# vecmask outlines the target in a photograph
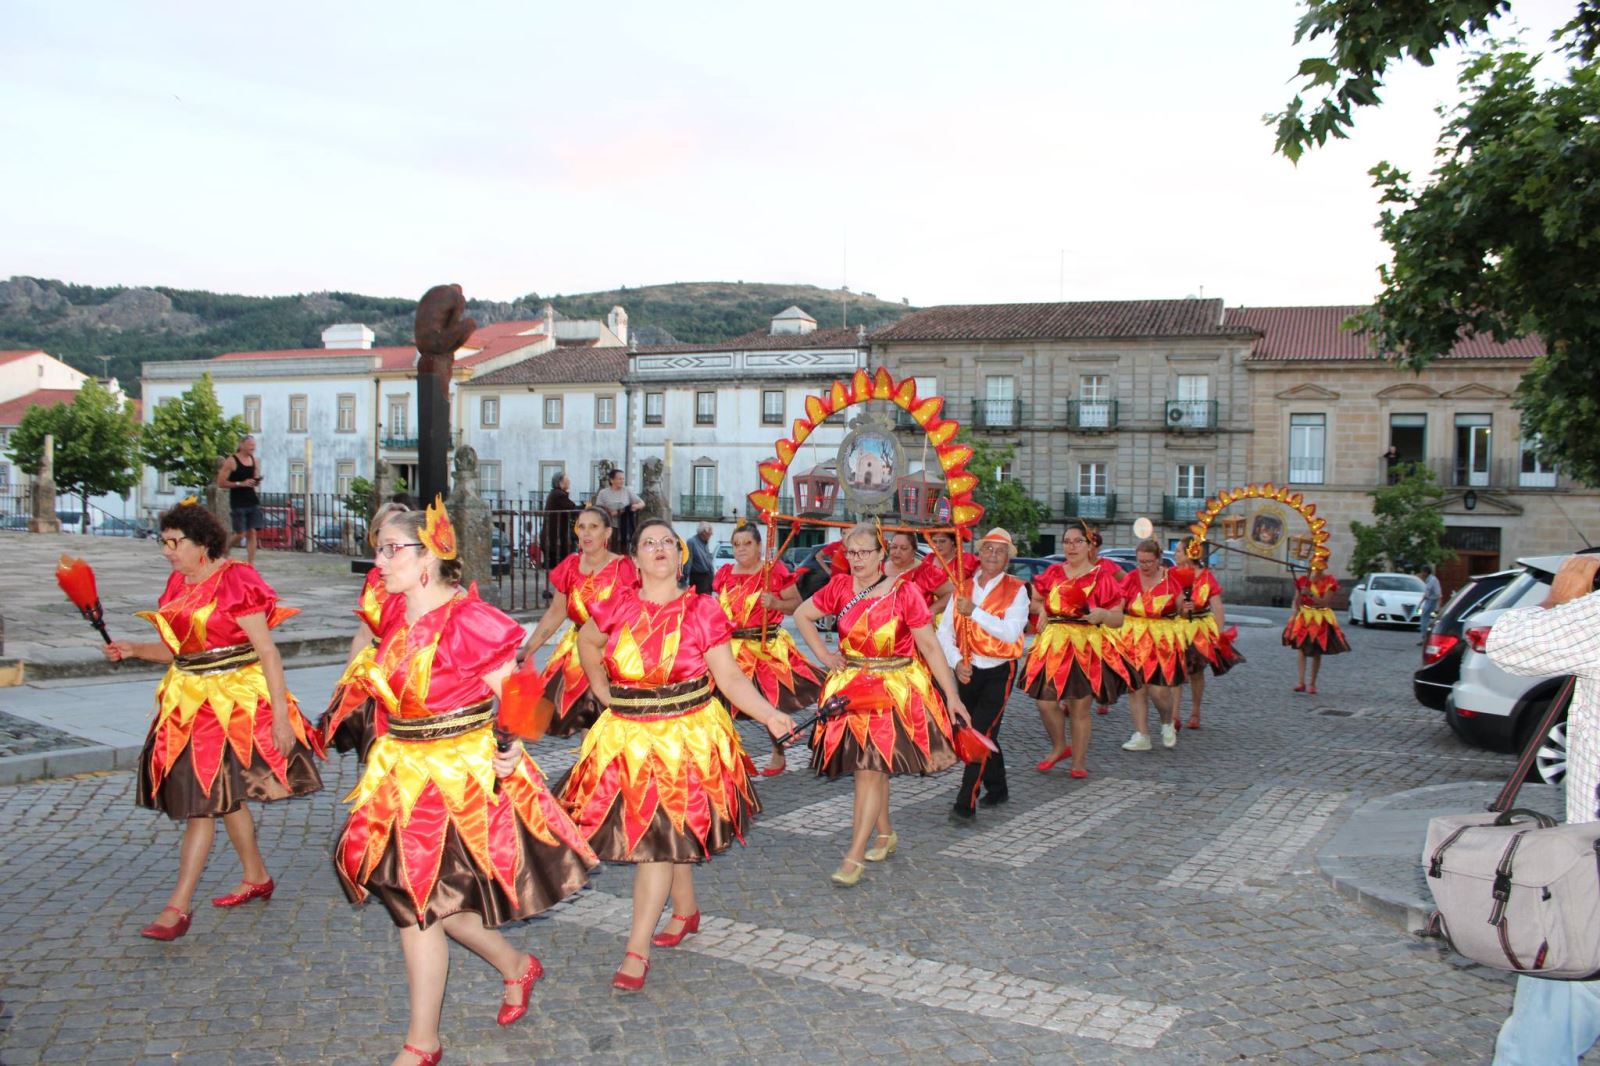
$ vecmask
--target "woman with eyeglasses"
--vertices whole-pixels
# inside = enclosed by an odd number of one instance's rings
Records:
[[[1038,633],[1017,684],[1035,700],[1051,746],[1050,754],[1036,765],[1039,772],[1048,772],[1064,758],[1072,758],[1070,774],[1074,779],[1087,777],[1086,756],[1092,733],[1091,704],[1109,704],[1137,684],[1111,634],[1123,623],[1123,599],[1119,585],[1089,552],[1097,531],[1086,524],[1066,527],[1060,543],[1066,562],[1053,564],[1034,579],[1030,612],[1038,621]],[[1071,728],[1070,745],[1066,734],[1069,715]]]
[[[849,773],[854,783],[852,838],[839,869],[830,876],[834,883],[848,888],[860,882],[866,862],[887,859],[899,845],[889,817],[890,776],[913,773],[925,775],[946,769],[955,764],[951,720],[970,721],[932,624],[932,617],[921,589],[882,572],[884,550],[875,527],[863,524],[852,528],[843,539],[849,572],[836,575],[794,613],[797,628],[815,657],[830,671],[821,698],[843,695],[850,701],[845,712],[818,724],[812,733],[812,768],[832,780]],[[840,651],[828,651],[816,629],[818,618],[836,615]],[[946,694],[942,702],[932,681]]]
[[[760,529],[744,523],[735,529],[731,538],[735,561],[720,568],[713,579],[712,591],[733,626],[731,647],[738,667],[754,683],[767,701],[790,715],[816,703],[822,684],[815,667],[805,658],[782,623],[799,606],[800,598],[794,577],[780,559],[762,564]],[[784,747],[774,738],[771,760],[761,776],[776,776],[787,768]]]
[[[565,738],[591,726],[603,709],[591,690],[577,652],[577,634],[589,618],[593,606],[638,583],[638,574],[631,560],[610,550],[613,517],[603,508],[589,506],[579,512],[572,526],[580,549],[562,560],[549,575],[555,594],[525,644],[521,656],[525,665],[566,620],[571,622],[543,670],[544,700],[553,706],[548,735]]]
[[[580,655],[592,687],[606,709],[586,734],[576,763],[558,786],[559,797],[601,860],[634,865],[633,916],[623,960],[613,976],[613,988],[630,992],[641,990],[650,969],[650,947],[674,947],[699,930],[700,908],[694,890],[693,867],[741,842],[760,806],[749,772],[751,766],[721,696],[764,725],[774,737],[785,737],[794,729],[791,718],[770,704],[738,667],[730,647],[733,627],[714,598],[678,587],[679,570],[687,558],[687,546],[664,520],[647,518],[636,531],[632,555],[641,583],[595,604],[578,637]],[[665,930],[654,932],[663,907],[670,897],[673,914]]]
[[[112,641],[103,652],[112,662],[133,658],[170,665],[156,692],[156,714],[141,754],[135,802],[185,824],[179,855],[179,878],[157,920],[140,931],[147,938],[172,942],[188,932],[192,916],[191,900],[206,865],[219,817],[242,864],[242,878],[232,891],[211,900],[214,907],[225,908],[271,898],[275,886],[261,855],[247,801],[269,802],[317,792],[323,786],[313,756],[321,757],[320,741],[289,692],[270,630],[298,611],[278,606],[276,594],[253,567],[227,559],[227,533],[213,515],[190,499],[160,515],[160,547],[172,570],[155,612],[139,612],[158,630],[157,642]]]
[[[358,679],[382,703],[388,729],[372,741],[362,779],[346,798],[351,810],[334,849],[334,871],[352,904],[376,895],[397,927],[408,975],[410,1024],[395,1066],[433,1065],[442,1059],[439,1022],[449,965],[448,937],[472,951],[500,972],[505,991],[495,1020],[507,1026],[526,1014],[532,986],[544,973],[538,958],[511,945],[496,927],[538,914],[582,887],[597,860],[547,787],[538,767],[517,742],[496,750],[494,701],[514,667],[523,631],[519,624],[461,587],[454,530],[438,501],[425,512],[410,511],[391,518],[380,531],[377,563],[389,596],[404,606],[381,635],[373,668]]]
[[[1158,713],[1163,747],[1171,749],[1177,745],[1176,717],[1181,687],[1187,676],[1183,614],[1190,609],[1183,585],[1164,564],[1160,543],[1149,537],[1136,546],[1136,568],[1127,576],[1122,587],[1124,618],[1120,642],[1123,655],[1139,685],[1128,694],[1134,730],[1122,749],[1135,752],[1152,750],[1148,717],[1149,708],[1153,703]]]
[[[1189,582],[1189,612],[1183,623],[1191,702],[1191,711],[1186,728],[1198,730],[1201,726],[1201,710],[1207,667],[1216,677],[1225,674],[1234,666],[1246,661],[1244,656],[1234,648],[1235,629],[1226,627],[1223,589],[1210,566],[1203,541],[1197,548],[1192,540],[1185,550],[1180,569],[1192,569],[1194,576]],[[1190,557],[1191,548],[1199,553]]]

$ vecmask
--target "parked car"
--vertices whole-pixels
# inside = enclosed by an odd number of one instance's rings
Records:
[[[1348,620],[1351,625],[1393,624],[1415,626],[1417,622],[1417,612],[1424,593],[1424,583],[1412,574],[1381,572],[1367,575],[1352,588],[1349,599]]]
[[[105,536],[150,539],[156,535],[155,531],[147,521],[111,516],[104,519],[94,531],[96,535]]]
[[[1484,606],[1492,596],[1524,572],[1520,569],[1511,569],[1473,577],[1456,591],[1436,616],[1423,648],[1422,665],[1413,675],[1413,692],[1419,703],[1435,710],[1444,710],[1452,687],[1459,677],[1461,661],[1467,647],[1463,632],[1465,619]]]
[[[805,563],[806,558],[814,551],[816,546],[811,545],[792,546],[784,550],[780,556],[781,561],[792,571]]]
[[[365,522],[359,519],[328,519],[319,524],[313,536],[313,543],[317,551],[333,553],[362,554],[366,548],[366,529]]]
[[[1564,680],[1562,675],[1531,677],[1510,674],[1496,666],[1485,652],[1489,633],[1496,619],[1510,609],[1535,605],[1545,599],[1555,572],[1568,555],[1517,560],[1524,570],[1463,622],[1463,634],[1467,649],[1461,661],[1459,678],[1452,688],[1445,710],[1447,722],[1454,733],[1468,743],[1497,750],[1525,750],[1539,722]],[[1566,723],[1563,715],[1540,741],[1534,766],[1541,779],[1552,784],[1564,776],[1566,764]]]
[[[1055,563],[1051,559],[1044,558],[1019,556],[1012,559],[1007,568],[1007,572],[1030,583],[1041,573]]]
[[[258,544],[261,549],[299,551],[304,550],[306,533],[304,520],[298,515],[295,505],[291,502],[286,504],[263,505],[261,509],[265,523],[258,535]]]
[[[505,535],[502,530],[496,528],[491,530],[491,575],[498,576],[509,573],[511,568],[511,552]]]
[[[732,563],[734,560],[734,554],[732,546],[730,542],[719,542],[715,547],[713,555],[714,563],[719,566],[725,563]]]

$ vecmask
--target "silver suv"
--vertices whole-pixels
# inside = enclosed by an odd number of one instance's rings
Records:
[[[1467,645],[1456,681],[1446,702],[1446,720],[1454,733],[1469,744],[1504,751],[1523,751],[1565,676],[1531,677],[1510,674],[1495,665],[1484,650],[1493,621],[1508,610],[1540,604],[1548,593],[1554,573],[1567,556],[1550,556],[1517,560],[1524,571],[1463,622],[1463,639]],[[1566,724],[1564,715],[1544,737],[1536,756],[1536,771],[1546,783],[1560,781],[1566,770]]]

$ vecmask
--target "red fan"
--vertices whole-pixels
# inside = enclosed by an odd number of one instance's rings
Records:
[[[1068,617],[1079,617],[1087,613],[1089,606],[1087,597],[1080,586],[1074,582],[1063,582],[1059,587],[1059,597],[1063,614]]]
[[[1198,575],[1196,570],[1188,566],[1172,568],[1169,573],[1172,578],[1186,594],[1192,592]]]
[[[971,764],[978,764],[999,750],[990,738],[969,726],[958,725],[953,734],[953,745],[956,753],[962,761]]]
[[[515,738],[531,743],[541,739],[547,731],[554,710],[552,702],[543,699],[544,685],[540,673],[534,668],[531,655],[527,662],[504,679],[494,729],[504,751]]]
[[[94,573],[85,560],[63,554],[60,558],[56,572],[56,580],[71,602],[99,633],[107,645],[111,640],[103,619],[103,610],[97,590]]]

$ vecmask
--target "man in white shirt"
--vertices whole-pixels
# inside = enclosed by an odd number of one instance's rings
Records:
[[[1567,719],[1568,765],[1565,781],[1566,815],[1568,823],[1600,821],[1600,631],[1600,592],[1594,591],[1600,555],[1582,554],[1567,559],[1556,574],[1549,594],[1540,606],[1507,611],[1493,623],[1486,651],[1497,666],[1517,675],[1575,674],[1576,680]],[[1600,981],[1553,981],[1519,974],[1512,1014],[1499,1032],[1494,1061],[1497,1066],[1551,1066],[1576,1063],[1600,1036]]]
[[[1018,661],[1024,652],[1024,631],[1028,620],[1029,594],[1027,583],[1005,572],[1017,550],[1008,531],[996,526],[978,542],[979,569],[956,592],[939,625],[938,638],[958,683],[958,691],[972,718],[972,725],[998,747],[998,732]],[[1008,791],[1002,754],[997,750],[979,764],[966,763],[960,791],[949,819],[958,824],[973,824],[978,802],[991,807],[1008,801]]]

